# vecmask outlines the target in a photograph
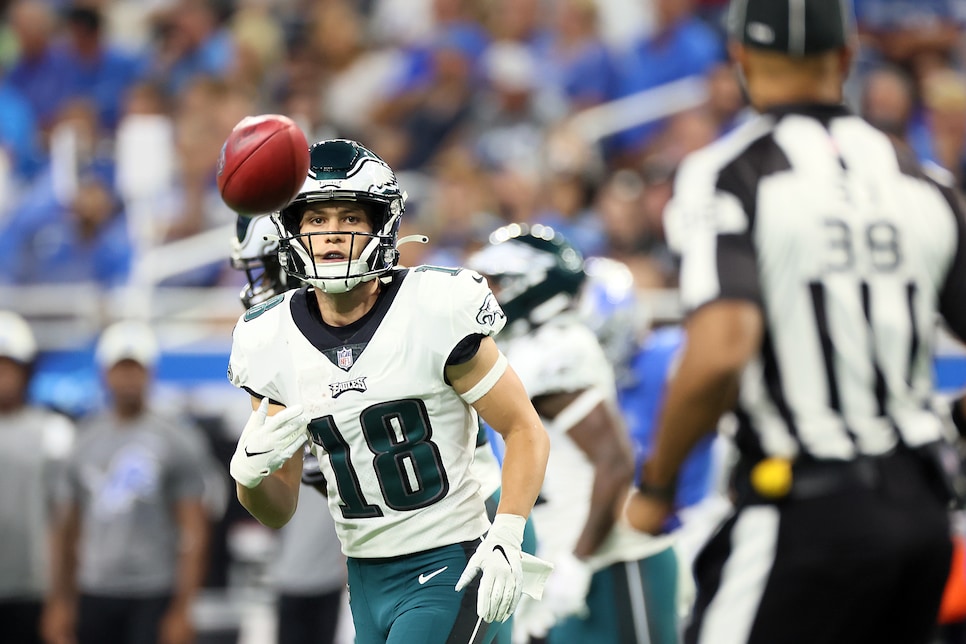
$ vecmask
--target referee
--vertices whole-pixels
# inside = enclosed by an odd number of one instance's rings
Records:
[[[732,0],[729,17],[733,53],[757,116],[726,138],[684,160],[676,179],[674,197],[665,214],[668,238],[681,256],[681,297],[688,312],[686,350],[668,394],[654,453],[643,467],[641,488],[628,499],[627,518],[638,529],[656,533],[669,513],[675,476],[690,447],[726,412],[734,412],[740,457],[733,474],[735,509],[694,563],[698,594],[685,642],[708,644],[920,643],[930,640],[950,562],[949,490],[938,454],[943,443],[940,417],[931,409],[931,361],[937,313],[960,339],[966,338],[966,225],[957,195],[925,174],[912,157],[843,106],[842,85],[851,64],[851,8],[842,0]]]

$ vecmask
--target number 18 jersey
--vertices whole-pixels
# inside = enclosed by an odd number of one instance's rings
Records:
[[[489,527],[479,484],[470,471],[478,428],[477,414],[444,379],[445,362],[459,342],[470,335],[495,335],[506,319],[483,279],[472,271],[422,266],[394,272],[375,305],[346,340],[340,340],[321,322],[311,290],[290,291],[251,309],[239,319],[234,331],[228,378],[234,385],[287,406],[302,404],[311,419],[308,430],[327,484],[328,502],[345,555],[359,558],[392,557],[475,539]]]

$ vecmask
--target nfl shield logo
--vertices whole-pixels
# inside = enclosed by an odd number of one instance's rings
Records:
[[[353,357],[351,348],[347,347],[343,347],[337,351],[337,359],[338,367],[347,370],[353,365]]]

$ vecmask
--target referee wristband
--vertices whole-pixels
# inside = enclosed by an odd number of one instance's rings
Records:
[[[646,482],[648,465],[646,462],[642,468],[640,484],[639,482],[637,489],[640,494],[672,505],[676,496],[676,481],[663,485],[657,485]]]
[[[673,504],[676,494],[676,486],[672,484],[661,486],[650,484],[642,480],[637,487],[638,492],[642,495],[648,497],[670,504]]]

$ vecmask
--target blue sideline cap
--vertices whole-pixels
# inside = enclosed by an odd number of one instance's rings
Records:
[[[851,0],[731,0],[728,17],[728,28],[731,37],[749,47],[780,52],[793,57],[800,57],[840,48],[846,45],[852,25]]]

